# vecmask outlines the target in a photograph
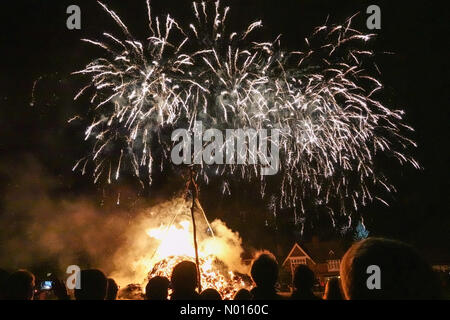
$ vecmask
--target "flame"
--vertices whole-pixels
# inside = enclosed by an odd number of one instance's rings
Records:
[[[153,268],[151,268],[148,277],[163,276],[170,279],[173,268],[182,261],[187,260],[195,262],[195,252],[191,228],[191,222],[184,220],[177,225],[172,225],[168,227],[151,228],[146,230],[148,236],[160,242],[159,246],[153,257],[149,261]],[[228,269],[227,266],[217,258],[225,252],[219,252],[224,248],[220,243],[221,241],[212,236],[206,239],[201,240],[199,244],[199,258],[202,289],[213,288],[220,292],[224,299],[232,299],[235,293],[242,288],[249,288],[249,284],[245,282],[242,276]]]
[[[185,220],[179,223],[180,227],[175,225],[171,225],[168,229],[163,226],[155,229],[147,229],[146,232],[148,236],[157,240],[161,242],[154,256],[159,260],[172,256],[176,255],[183,256],[195,257],[195,248],[194,250],[192,235],[190,231],[190,222]]]

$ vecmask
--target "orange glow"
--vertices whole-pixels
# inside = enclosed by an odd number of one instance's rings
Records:
[[[168,228],[163,226],[156,228],[145,230],[148,236],[160,242],[159,246],[153,257],[148,260],[148,266],[150,271],[149,278],[156,276],[164,276],[170,279],[172,271],[176,264],[184,260],[195,261],[195,251],[194,247],[190,221],[184,220],[179,223],[179,226],[172,225]],[[220,251],[223,247],[220,239],[212,236],[199,242],[199,254],[202,289],[213,288],[220,292],[224,299],[232,299],[235,293],[240,289],[249,287],[241,277],[226,267],[216,256],[220,256]]]

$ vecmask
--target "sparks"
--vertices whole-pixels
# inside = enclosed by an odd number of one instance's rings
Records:
[[[94,162],[95,182],[102,178],[109,180],[111,169],[103,170],[103,165],[113,169],[116,180],[125,166],[121,164],[126,160],[132,165],[134,173],[140,178],[145,170],[150,184],[155,169],[163,170],[170,158],[171,141],[163,133],[165,129],[178,128],[194,130],[192,125],[198,119],[218,129],[280,129],[280,171],[276,180],[279,186],[275,195],[267,194],[267,178],[261,175],[257,165],[202,165],[195,169],[199,179],[206,183],[214,176],[220,176],[224,181],[223,192],[230,192],[228,181],[241,178],[259,184],[262,198],[270,199],[273,208],[300,208],[304,215],[305,202],[313,198],[316,204],[326,206],[334,223],[336,213],[348,215],[374,200],[386,203],[377,192],[380,186],[388,192],[395,189],[376,162],[378,155],[383,155],[419,169],[417,162],[408,152],[416,144],[404,135],[404,131],[413,130],[404,123],[403,112],[384,105],[375,96],[384,86],[372,71],[376,54],[367,49],[367,43],[375,35],[362,33],[351,28],[351,17],[342,25],[326,25],[316,28],[303,49],[289,52],[280,49],[280,40],[260,42],[253,42],[252,36],[262,25],[261,21],[252,23],[243,31],[230,30],[226,25],[229,8],[222,8],[219,1],[193,4],[194,22],[184,27],[168,15],[164,23],[151,15],[151,8],[147,1],[150,37],[144,41],[136,40],[117,14],[101,3],[104,9],[122,29],[123,35],[115,36],[105,33],[105,40],[83,40],[103,49],[106,55],[94,60],[76,74],[88,75],[95,93],[92,98],[91,124],[86,131],[86,138],[94,141],[94,149],[89,159]],[[159,157],[154,156],[152,146],[155,142],[163,151]],[[215,18],[208,18],[206,6],[214,6]],[[89,92],[85,86],[76,97]],[[170,39],[180,39],[179,43],[172,43]]]

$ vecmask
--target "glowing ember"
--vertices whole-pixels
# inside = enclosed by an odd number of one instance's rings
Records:
[[[232,299],[237,291],[243,288],[249,289],[250,285],[239,275],[231,271],[226,271],[226,267],[215,257],[212,255],[200,259],[201,281],[203,289],[210,288],[214,288],[221,294],[223,299]],[[170,279],[173,268],[179,263],[186,260],[195,262],[195,258],[188,256],[170,256],[157,263],[149,274],[149,279],[156,276],[163,276]]]

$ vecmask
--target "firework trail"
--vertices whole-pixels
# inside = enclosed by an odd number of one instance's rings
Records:
[[[219,2],[193,2],[194,23],[183,27],[169,16],[162,20],[151,15],[151,8],[147,0],[150,37],[144,42],[136,40],[115,12],[100,4],[122,29],[120,38],[104,32],[104,41],[84,40],[105,50],[105,56],[95,60],[77,73],[90,76],[91,81],[76,97],[93,87],[91,123],[86,132],[86,138],[94,141],[93,153],[79,161],[73,169],[80,168],[84,173],[89,162],[94,161],[94,182],[102,178],[109,182],[118,178],[125,162],[130,163],[136,176],[142,177],[145,170],[150,184],[153,169],[163,170],[170,161],[170,151],[173,145],[167,132],[174,128],[184,128],[195,132],[194,122],[200,121],[216,129],[280,129],[279,142],[267,137],[267,144],[276,143],[280,153],[280,170],[275,177],[262,176],[260,170],[262,164],[232,165],[196,165],[197,178],[206,183],[213,177],[222,177],[224,193],[229,191],[228,181],[238,179],[258,183],[262,197],[269,197],[273,208],[295,208],[304,213],[304,203],[314,198],[314,204],[327,207],[334,224],[336,214],[346,216],[374,200],[385,202],[379,195],[381,187],[389,192],[396,190],[378,165],[377,158],[381,155],[418,168],[419,164],[408,153],[408,149],[416,144],[402,133],[413,129],[403,122],[403,111],[384,106],[375,96],[383,86],[371,70],[378,70],[373,62],[375,54],[366,47],[373,35],[361,33],[351,27],[352,17],[342,25],[324,25],[316,28],[301,51],[285,51],[281,49],[280,39],[264,42],[252,40],[256,31],[263,25],[261,21],[250,23],[248,28],[240,32],[228,30],[226,23],[230,8],[221,6]],[[267,195],[267,183],[276,183],[278,194]],[[263,158],[269,156],[257,150],[255,157]]]
[[[182,85],[185,77],[185,67],[192,64],[186,55],[179,54],[183,44],[176,46],[167,41],[173,31],[183,32],[169,15],[163,24],[157,17],[154,22],[149,12],[151,34],[146,44],[135,40],[119,17],[104,5],[100,3],[122,29],[123,35],[121,40],[108,33],[103,34],[106,40],[102,42],[86,39],[84,41],[100,47],[108,53],[107,57],[96,59],[83,70],[75,73],[91,75],[92,82],[77,94],[76,99],[92,86],[96,91],[91,101],[94,105],[92,113],[94,119],[85,132],[86,139],[95,138],[95,144],[92,154],[78,162],[74,168],[82,165],[84,174],[87,161],[91,160],[95,163],[94,177],[96,183],[102,175],[109,183],[118,179],[122,168],[123,160],[128,159],[132,166],[136,176],[140,176],[141,167],[146,167],[151,178],[153,158],[151,144],[161,142],[161,132],[164,127],[172,125],[177,122],[177,116],[180,106],[185,103]]]

